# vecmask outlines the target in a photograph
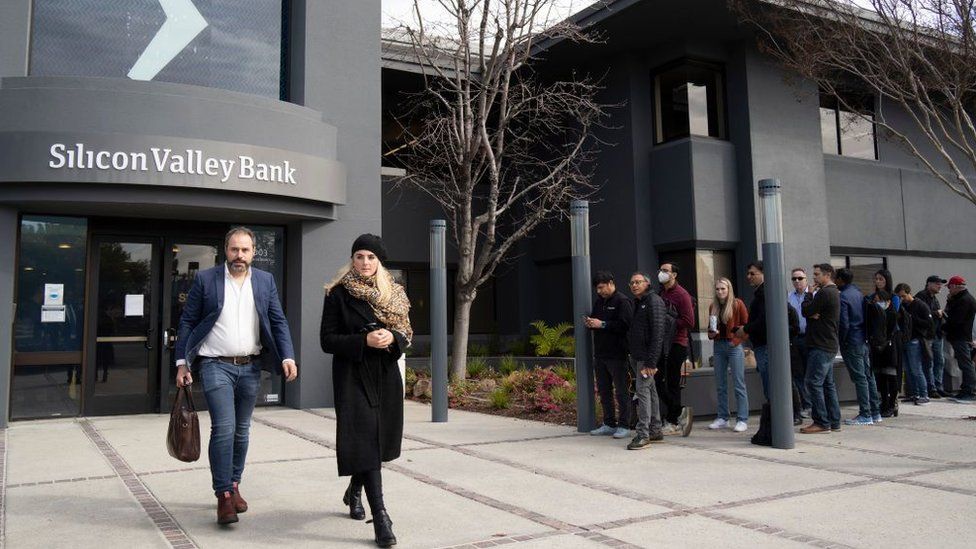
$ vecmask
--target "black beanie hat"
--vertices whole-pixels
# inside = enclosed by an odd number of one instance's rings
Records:
[[[373,234],[366,233],[359,236],[353,243],[351,251],[352,256],[357,250],[366,250],[375,254],[381,263],[386,263],[387,255],[386,249],[382,241],[381,237]]]

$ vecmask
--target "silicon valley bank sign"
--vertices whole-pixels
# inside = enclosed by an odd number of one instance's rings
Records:
[[[296,168],[288,159],[278,162],[260,162],[250,155],[238,155],[232,158],[208,155],[201,149],[175,149],[160,147],[150,147],[146,150],[136,151],[94,149],[82,143],[67,144],[55,143],[49,147],[50,157],[47,167],[57,170],[95,170],[125,172],[154,172],[162,174],[205,176],[218,179],[222,184],[234,179],[297,185]]]

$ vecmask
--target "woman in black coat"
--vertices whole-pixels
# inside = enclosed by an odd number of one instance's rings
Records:
[[[322,350],[333,355],[333,381],[337,428],[337,458],[339,476],[352,475],[342,502],[349,506],[351,518],[360,520],[366,517],[361,501],[361,491],[364,486],[373,517],[376,542],[381,548],[396,545],[391,522],[383,501],[381,471],[382,462],[394,460],[400,456],[403,425],[403,386],[397,363],[402,351],[408,347],[412,333],[408,317],[409,302],[403,289],[382,265],[386,258],[386,250],[379,236],[364,233],[352,245],[351,262],[327,285],[320,334]]]

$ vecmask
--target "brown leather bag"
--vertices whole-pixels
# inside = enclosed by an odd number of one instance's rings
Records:
[[[196,461],[200,456],[201,443],[199,421],[193,402],[192,395],[189,386],[178,388],[171,412],[167,436],[167,448],[170,455],[180,461],[189,462]]]

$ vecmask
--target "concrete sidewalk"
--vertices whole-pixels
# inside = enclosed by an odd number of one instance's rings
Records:
[[[796,450],[780,451],[748,444],[756,419],[747,433],[708,432],[700,421],[690,438],[670,438],[643,451],[625,451],[625,441],[579,435],[571,428],[451,410],[448,424],[430,424],[430,408],[408,401],[403,456],[385,468],[384,491],[400,547],[490,547],[502,544],[520,548],[677,547],[972,547],[976,509],[976,421],[964,418],[976,414],[976,407],[940,401],[926,407],[902,406],[902,415],[877,426],[848,427],[828,435],[797,435]],[[5,547],[372,547],[372,525],[349,519],[340,500],[347,480],[336,477],[332,410],[262,409],[255,413],[249,457],[242,490],[251,507],[237,525],[217,527],[206,456],[190,465],[169,458],[163,444],[168,416],[152,415],[17,422],[3,433],[0,529]],[[201,415],[204,440],[210,428],[205,414]],[[847,407],[845,418],[857,414]]]

